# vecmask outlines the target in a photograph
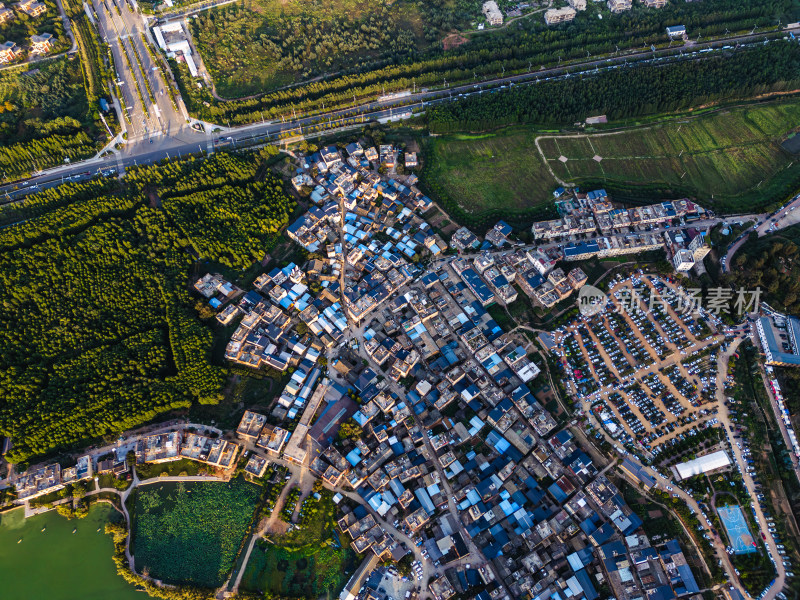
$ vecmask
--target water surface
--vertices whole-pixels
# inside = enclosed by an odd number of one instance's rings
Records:
[[[96,504],[86,518],[69,520],[52,511],[25,520],[22,507],[0,515],[0,581],[2,585],[1,597],[6,600],[147,600],[147,594],[138,592],[118,575],[112,558],[113,546],[111,536],[104,534],[105,522],[119,514],[108,504]]]

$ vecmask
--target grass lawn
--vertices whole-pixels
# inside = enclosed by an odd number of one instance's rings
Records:
[[[505,213],[531,213],[549,208],[553,200],[552,192],[558,185],[546,168],[535,146],[536,131],[527,127],[514,127],[495,134],[477,135],[454,134],[429,139],[425,145],[426,163],[423,184],[430,186],[435,182],[437,187],[445,190],[448,197],[466,217],[479,218],[484,212],[499,211]],[[453,217],[458,217],[450,206],[446,206]]]
[[[271,540],[260,540],[252,552],[243,576],[241,585],[244,590],[268,592],[274,597],[295,598],[335,598],[361,559],[347,545],[341,546],[338,534],[334,531],[335,507],[328,492],[323,492],[319,502],[309,501],[305,502],[303,525],[287,534]]]
[[[205,587],[217,587],[224,582],[233,565],[253,516],[261,488],[239,479],[229,482],[158,483],[137,488],[128,506],[133,508],[133,533],[131,550],[135,557],[137,569],[149,571],[150,576],[172,583],[191,583]]]
[[[119,479],[111,473],[98,474],[98,482],[99,488],[112,488],[120,490],[125,490],[131,485],[125,478]]]
[[[800,102],[793,100],[735,108],[694,118],[667,121],[660,124],[627,128],[618,133],[591,133],[583,135],[542,135],[539,141],[541,154],[534,141],[539,134],[533,127],[519,126],[484,135],[448,135],[432,138],[427,144],[425,185],[437,181],[432,192],[444,191],[447,197],[444,203],[456,216],[477,218],[484,214],[501,212],[523,218],[527,213],[531,220],[552,204],[552,192],[559,184],[547,167],[561,180],[583,186],[604,186],[618,199],[639,200],[690,196],[722,213],[753,210],[783,199],[792,193],[800,179],[800,163],[792,164],[793,158],[779,146],[800,120]]]
[[[181,459],[179,460],[155,464],[151,463],[145,464],[140,464],[135,467],[140,480],[148,479],[164,475],[171,476],[176,476],[183,475],[194,476],[198,475],[201,469],[207,470],[207,467],[198,462],[187,459]]]

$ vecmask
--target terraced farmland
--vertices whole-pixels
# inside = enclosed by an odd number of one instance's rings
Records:
[[[618,199],[645,200],[667,197],[689,196],[722,212],[742,212],[758,209],[785,198],[800,187],[800,163],[780,147],[787,135],[800,126],[800,101],[782,101],[731,109],[654,125],[632,127],[616,132],[603,132],[575,135],[546,134],[527,127],[517,127],[482,136],[449,135],[436,138],[428,144],[427,180],[434,176],[454,210],[474,219],[485,213],[501,211],[534,217],[552,198],[551,194],[561,181],[583,187],[604,186]]]
[[[747,210],[750,199],[756,200],[775,185],[773,178],[797,177],[800,169],[780,147],[785,135],[800,123],[800,103],[793,102],[737,109],[691,120],[675,121],[641,130],[626,131],[612,135],[596,134],[578,138],[545,138],[540,141],[541,148],[556,176],[567,181],[598,177],[621,183],[628,188],[654,185],[692,192],[701,198],[714,196],[714,200],[735,210]],[[568,161],[559,160],[563,155]]]

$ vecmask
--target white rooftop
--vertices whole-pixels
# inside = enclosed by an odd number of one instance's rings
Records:
[[[725,451],[721,450],[710,454],[699,457],[693,460],[678,464],[675,467],[680,478],[684,479],[730,465],[731,461]]]

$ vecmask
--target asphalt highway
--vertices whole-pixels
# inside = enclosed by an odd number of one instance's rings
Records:
[[[134,55],[129,57],[135,74],[124,68],[120,76],[127,81],[123,101],[139,104],[138,98],[133,98],[131,85],[136,81],[144,88],[142,77],[147,76],[157,100],[155,106],[150,106],[146,118],[141,108],[132,115],[129,138],[121,151],[39,172],[27,179],[0,186],[0,202],[16,201],[28,194],[69,181],[79,181],[101,175],[118,176],[128,167],[179,158],[187,154],[210,153],[222,149],[233,149],[240,146],[276,142],[283,137],[316,134],[322,122],[331,129],[352,125],[354,120],[362,122],[395,120],[409,117],[433,105],[487,93],[500,93],[516,85],[534,85],[540,82],[589,75],[606,70],[624,68],[628,64],[650,64],[657,66],[678,61],[699,59],[712,52],[735,52],[737,48],[769,42],[782,37],[787,31],[739,35],[702,43],[688,42],[682,47],[646,50],[630,54],[587,60],[574,64],[553,67],[472,84],[416,92],[401,98],[371,101],[346,108],[284,121],[264,121],[230,128],[222,126],[189,127],[162,94],[165,84],[152,68],[153,64],[141,41],[140,24],[135,23],[136,16],[124,1],[120,1],[122,16],[118,15],[114,6],[110,11],[106,0],[99,6],[100,0],[93,0],[106,34],[113,42],[111,51],[121,52],[121,44],[136,44],[146,75],[137,67]],[[141,90],[147,101],[147,89]]]

